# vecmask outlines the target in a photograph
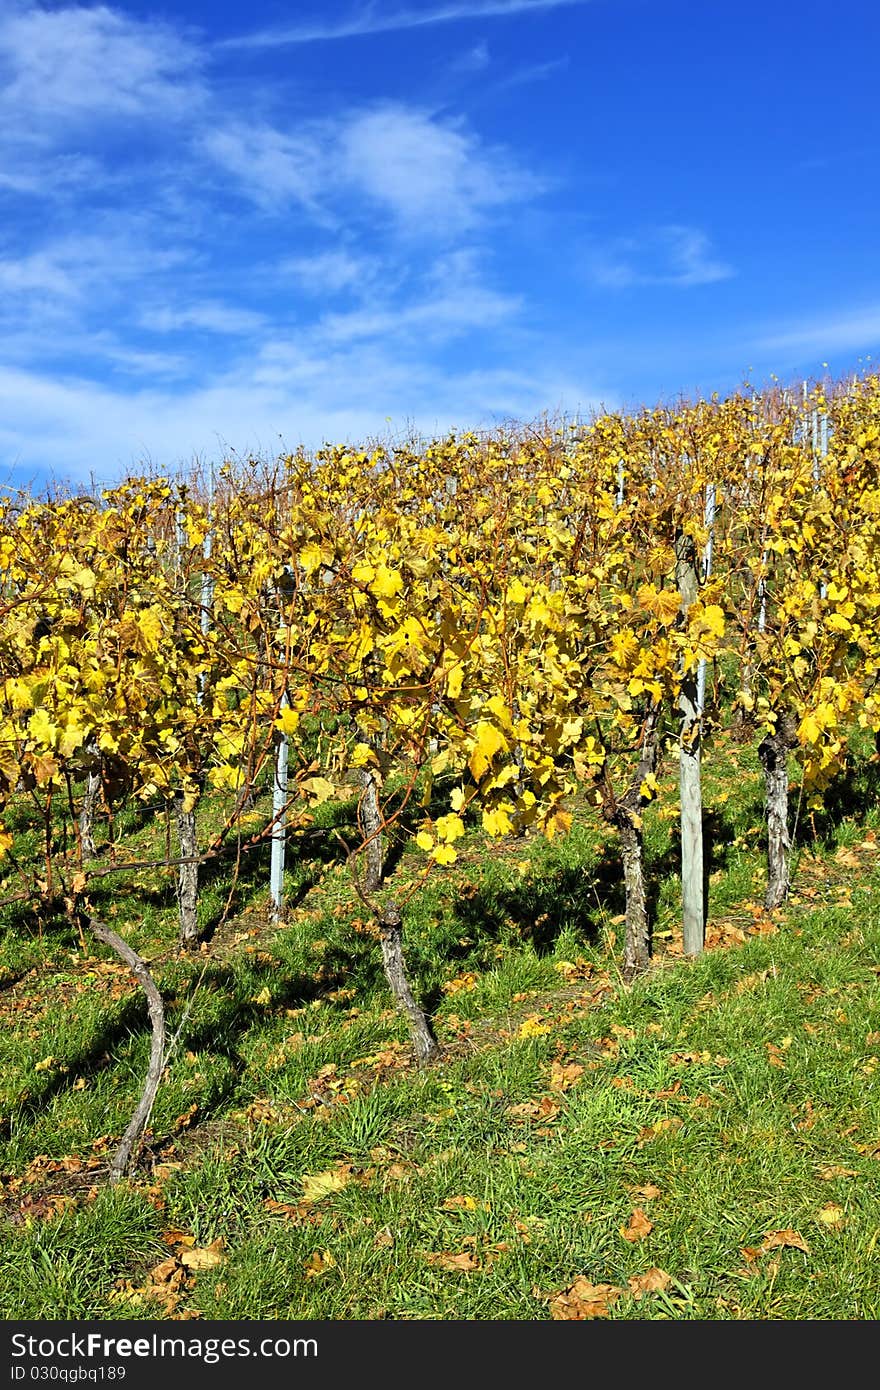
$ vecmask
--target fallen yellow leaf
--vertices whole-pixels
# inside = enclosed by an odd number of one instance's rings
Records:
[[[316,1202],[333,1193],[343,1190],[351,1180],[351,1164],[340,1164],[336,1168],[310,1175],[303,1175],[301,1181],[305,1200],[309,1202]]]
[[[180,1263],[188,1268],[198,1270],[214,1267],[224,1262],[227,1257],[223,1250],[224,1242],[223,1237],[219,1237],[207,1247],[194,1247],[182,1250],[179,1256]]]
[[[844,1221],[844,1209],[835,1203],[826,1203],[817,1214],[817,1220],[821,1223],[830,1227],[841,1225]]]
[[[335,1266],[336,1262],[328,1249],[322,1252],[315,1251],[304,1265],[303,1270],[306,1278],[312,1278],[319,1277]]]

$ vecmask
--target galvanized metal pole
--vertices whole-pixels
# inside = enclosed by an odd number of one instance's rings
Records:
[[[708,533],[702,563],[702,580],[704,584],[712,574],[713,535],[716,507],[716,490],[714,484],[708,484],[706,489],[705,508],[705,523]],[[698,713],[701,719],[705,708],[706,659],[702,657],[698,665],[697,680],[697,707]]]
[[[209,573],[205,572],[202,577],[201,596],[201,627],[202,635],[206,637],[210,631],[211,619],[211,608],[213,596],[213,583]],[[210,561],[212,550],[212,534],[211,529],[213,514],[214,494],[215,484],[214,467],[211,463],[209,478],[207,516],[208,524],[203,544],[203,556],[206,564]]]
[[[827,415],[823,415],[820,420],[818,412],[814,410],[812,414],[812,434],[811,439],[813,458],[812,472],[814,488],[818,489],[821,485],[822,477],[822,461],[827,453]],[[827,585],[824,579],[820,579],[819,588],[820,599],[824,600],[827,595]]]
[[[273,790],[270,872],[270,898],[272,919],[276,921],[283,915],[286,835],[286,811],[287,805],[289,744],[286,734],[279,733],[276,748]],[[286,694],[282,697],[281,709],[286,708],[288,703]]]
[[[693,671],[682,676],[679,699],[680,723],[679,756],[683,949],[686,956],[700,955],[704,947],[705,925],[702,816],[701,779],[701,727],[697,696],[697,683]],[[684,614],[698,598],[698,576],[692,539],[682,531],[676,539],[676,578]]]

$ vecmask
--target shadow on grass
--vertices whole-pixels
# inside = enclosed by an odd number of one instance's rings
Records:
[[[271,840],[267,838],[253,845],[241,844],[231,837],[217,853],[199,867],[200,916],[205,913],[201,926],[200,940],[210,942],[222,922],[241,913],[244,907],[265,893],[268,888],[271,856]],[[343,861],[345,851],[333,832],[338,832],[354,846],[351,807],[333,808],[333,815],[323,826],[310,828],[303,834],[289,833],[285,848],[285,903],[288,911],[295,909],[319,880],[323,870],[328,864]],[[111,876],[96,881],[91,895],[97,916],[122,895],[136,897],[139,903],[161,912],[172,912],[177,900],[176,870],[167,869],[163,883],[133,887],[130,882],[115,886]],[[207,908],[207,902],[213,895],[216,901]]]
[[[116,1005],[112,1015],[101,1021],[88,1044],[67,1060],[64,1071],[59,1070],[48,1073],[37,1091],[30,1090],[15,1107],[16,1120],[32,1118],[47,1109],[55,1097],[61,1093],[73,1089],[77,1080],[88,1080],[113,1064],[113,1050],[137,1032],[146,1030],[147,1010],[143,995],[137,992]],[[7,1138],[11,1129],[11,1117],[4,1116],[0,1122],[0,1135]]]
[[[572,930],[587,944],[595,944],[607,919],[623,915],[626,905],[622,867],[618,844],[613,838],[595,862],[581,866],[564,866],[542,878],[528,880],[512,888],[486,888],[458,902],[456,909],[457,920],[466,931],[488,932],[496,939],[511,938],[531,944],[538,954],[551,954],[561,933]],[[661,892],[670,879],[680,881],[681,847],[678,829],[671,833],[666,847],[658,854],[645,850],[645,884],[649,918],[654,920]],[[708,904],[709,877],[727,864],[733,831],[727,819],[718,811],[704,812],[704,897]]]
[[[246,975],[239,975],[229,966],[214,961],[177,992],[160,986],[165,999],[168,1037],[173,1039],[196,990],[208,1002],[210,1017],[183,1023],[175,1052],[181,1049],[223,1057],[230,1069],[224,1078],[212,1081],[209,1096],[199,1098],[200,1119],[213,1118],[226,1107],[235,1094],[248,1064],[241,1048],[242,1039],[266,1026],[266,1011],[256,998],[266,986],[272,991],[272,1009],[303,1008],[339,988],[349,973],[340,951],[338,960],[330,964],[325,956],[315,974],[296,973],[279,981],[279,963],[250,963]],[[150,1032],[146,1002],[140,989],[116,1004],[112,1012],[100,1020],[86,1046],[64,1058],[64,1069],[47,1074],[37,1090],[32,1090],[14,1106],[16,1123],[39,1116],[50,1107],[54,1099],[104,1070],[124,1068],[128,1074],[131,1066],[120,1055],[139,1035],[146,1039]],[[8,1138],[12,1127],[12,1116],[0,1119],[0,1137]],[[140,1087],[140,1076],[136,1068],[136,1085]]]

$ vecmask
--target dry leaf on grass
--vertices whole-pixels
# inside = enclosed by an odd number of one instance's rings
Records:
[[[334,1268],[336,1263],[328,1249],[322,1252],[315,1251],[304,1265],[303,1270],[306,1278],[312,1278],[319,1277],[326,1273],[329,1269]]]
[[[630,1243],[636,1243],[647,1237],[653,1229],[653,1223],[641,1208],[636,1207],[633,1211],[627,1225],[619,1228],[621,1236]]]
[[[668,1117],[642,1128],[637,1135],[637,1141],[640,1146],[657,1138],[662,1134],[682,1127],[683,1121],[677,1117]]]
[[[472,1272],[480,1267],[471,1251],[464,1251],[457,1254],[446,1252],[424,1252],[424,1260],[433,1266],[450,1272]]]
[[[300,1180],[303,1188],[304,1198],[307,1202],[316,1202],[333,1193],[343,1190],[351,1180],[351,1164],[340,1164],[335,1168],[315,1174],[305,1174]]]
[[[206,1247],[194,1247],[182,1250],[179,1257],[181,1264],[190,1269],[200,1270],[216,1266],[224,1262],[227,1258],[223,1247],[225,1243],[222,1235]]]
[[[544,1097],[539,1101],[528,1101],[506,1107],[506,1113],[514,1119],[520,1121],[536,1119],[546,1122],[555,1118],[559,1113],[560,1107],[549,1097]]]
[[[445,982],[442,986],[443,991],[450,995],[463,991],[467,992],[472,990],[476,987],[477,981],[477,977],[475,973],[470,972]]]
[[[774,1248],[794,1248],[799,1249],[805,1253],[809,1253],[809,1247],[798,1231],[790,1229],[783,1229],[767,1233],[760,1248],[763,1254]]]
[[[625,1291],[618,1286],[606,1283],[594,1284],[584,1276],[580,1276],[566,1289],[551,1297],[549,1305],[551,1316],[554,1320],[586,1320],[610,1316],[611,1306]]]
[[[652,1267],[640,1275],[628,1278],[628,1287],[637,1301],[647,1293],[664,1291],[671,1282],[671,1275],[656,1267]]]
[[[760,1246],[756,1247],[741,1247],[741,1253],[749,1266],[754,1267],[759,1258],[774,1249],[783,1248],[790,1248],[797,1249],[806,1254],[810,1253],[809,1246],[797,1230],[789,1229],[780,1229],[766,1234]]]
[[[555,1061],[550,1066],[550,1087],[552,1091],[564,1092],[579,1081],[584,1072],[584,1066],[573,1062],[566,1064]]]

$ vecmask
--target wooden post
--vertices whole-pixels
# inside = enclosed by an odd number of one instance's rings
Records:
[[[764,903],[765,908],[769,910],[779,907],[787,900],[791,886],[791,860],[792,844],[788,820],[788,753],[797,743],[791,716],[779,714],[774,732],[766,735],[759,746],[758,751],[765,778],[765,794],[768,829],[768,880]]]
[[[366,844],[365,857],[364,888],[369,893],[375,892],[382,884],[384,873],[384,851],[382,827],[384,822],[381,809],[379,793],[379,783],[377,772],[371,768],[363,768],[361,774],[361,778],[363,790],[359,810],[362,834]]]

